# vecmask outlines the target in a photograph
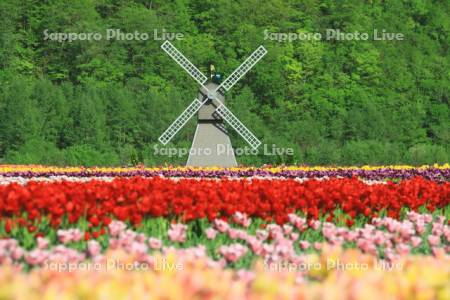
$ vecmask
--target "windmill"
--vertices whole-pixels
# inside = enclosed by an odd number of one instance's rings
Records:
[[[173,59],[200,85],[198,96],[191,103],[166,130],[158,139],[164,146],[179,132],[194,114],[198,112],[198,121],[195,134],[187,162],[187,166],[220,166],[227,167],[236,166],[237,164],[228,133],[223,123],[224,120],[255,150],[259,147],[261,143],[254,135],[224,104],[225,100],[224,94],[232,88],[268,51],[262,46],[259,46],[233,73],[220,84],[212,82],[207,82],[208,78],[168,41],[166,41],[162,44],[161,48]]]

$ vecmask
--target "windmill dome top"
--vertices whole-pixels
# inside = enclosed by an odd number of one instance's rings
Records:
[[[213,82],[217,84],[220,84],[222,81],[222,74],[218,73],[214,73],[216,74],[213,74],[212,79]]]

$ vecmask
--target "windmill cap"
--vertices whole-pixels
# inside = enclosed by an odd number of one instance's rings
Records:
[[[215,73],[212,78],[212,81],[215,83],[219,84],[222,80],[222,74],[218,73]]]

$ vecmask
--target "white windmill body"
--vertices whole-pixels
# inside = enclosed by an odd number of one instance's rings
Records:
[[[207,77],[202,73],[167,40],[161,47],[172,58],[200,84],[199,93],[197,97],[181,114],[158,139],[162,144],[166,145],[173,137],[187,122],[190,118],[198,112],[198,122],[194,138],[187,163],[187,166],[214,166],[229,167],[236,166],[237,164],[228,134],[223,121],[225,121],[235,130],[240,134],[253,149],[257,149],[261,143],[234,115],[224,104],[225,101],[224,94],[256,64],[267,52],[265,48],[261,46],[256,50],[226,79],[219,85],[212,82],[207,83]]]
[[[223,94],[217,93],[216,97],[220,100],[220,102],[211,96],[200,108],[197,115],[198,119],[197,126],[186,166],[201,166],[199,167],[213,166],[232,167],[237,166],[237,162],[231,144],[227,129],[224,125],[224,121],[220,115],[215,111],[222,103],[226,103]],[[218,85],[212,82],[205,84],[206,89],[201,88],[199,92],[198,99],[203,99],[208,96],[208,90],[212,91],[217,89]]]

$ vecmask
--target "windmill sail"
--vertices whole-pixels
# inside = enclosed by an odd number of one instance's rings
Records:
[[[160,47],[185,70],[192,77],[201,85],[203,92],[202,92],[206,99],[195,99],[168,128],[158,139],[163,145],[167,144],[199,109],[210,99],[215,99],[219,105],[215,111],[226,121],[230,124],[230,126],[240,134],[253,149],[257,149],[261,143],[224,105],[220,99],[220,96],[215,92],[219,91],[221,95],[224,90],[227,91],[251,69],[268,51],[262,46],[258,47],[224,82],[218,86],[216,85],[213,92],[203,85],[209,79],[197,68],[180,52],[168,41],[165,41]]]
[[[217,89],[218,90],[222,88],[226,90],[227,92],[232,87],[264,56],[267,52],[267,50],[262,46],[260,46],[226,79],[224,81]]]
[[[207,77],[197,68],[180,52],[168,41],[166,40],[161,46],[162,49],[173,59],[192,77],[201,85],[202,85],[207,81]]]
[[[164,145],[166,145],[173,137],[188,121],[200,108],[203,104],[201,101],[196,98],[170,126],[168,128],[159,138],[159,141]]]
[[[228,122],[233,129],[238,132],[241,136],[253,149],[257,149],[261,143],[243,124],[228,108],[223,105],[220,105],[216,110],[216,111],[224,120]]]

